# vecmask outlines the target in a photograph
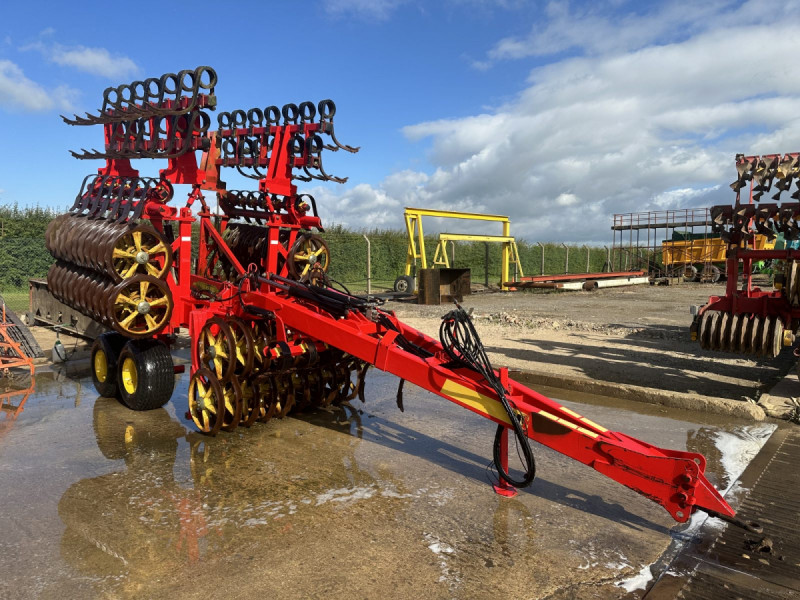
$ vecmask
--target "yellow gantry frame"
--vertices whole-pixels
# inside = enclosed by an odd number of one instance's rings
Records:
[[[441,218],[452,218],[496,222],[500,222],[502,226],[502,236],[490,235],[456,234],[444,233],[440,234],[434,258],[434,264],[449,268],[449,261],[446,250],[447,241],[472,241],[502,243],[501,280],[502,289],[509,289],[504,284],[509,281],[510,262],[514,262],[518,268],[518,275],[522,277],[523,273],[515,238],[510,235],[510,221],[507,216],[437,210],[420,209],[407,207],[404,213],[408,236],[408,245],[405,275],[410,276],[419,259],[423,269],[428,268],[424,239],[422,216]]]

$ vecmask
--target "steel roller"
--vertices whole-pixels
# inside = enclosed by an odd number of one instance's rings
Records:
[[[161,234],[149,225],[130,226],[102,220],[92,220],[67,213],[54,219],[48,227],[46,234],[46,246],[54,257],[97,272],[118,282],[136,275],[149,275],[163,280],[172,265],[172,249]]]
[[[118,283],[93,271],[63,261],[59,261],[50,268],[47,276],[48,288],[57,299],[108,327],[130,338],[141,338],[153,336],[159,332],[168,324],[173,306],[171,292],[164,281],[145,275],[137,275]]]

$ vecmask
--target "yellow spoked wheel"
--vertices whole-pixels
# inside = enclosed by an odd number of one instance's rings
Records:
[[[277,399],[277,390],[275,380],[271,374],[264,374],[255,379],[259,397],[258,408],[259,415],[256,419],[260,422],[266,423],[279,411],[279,405]]]
[[[283,418],[291,411],[295,404],[295,398],[293,382],[291,373],[283,373],[276,376],[276,389],[277,399],[276,416]]]
[[[164,277],[172,265],[172,248],[157,231],[148,227],[140,226],[125,233],[115,241],[111,254],[111,267],[110,272],[116,281],[127,279],[135,275],[149,275],[160,279]]]
[[[241,319],[234,317],[229,317],[224,320],[229,328],[233,337],[233,351],[234,373],[241,381],[246,379],[253,369],[255,357],[255,345],[254,338],[251,327]]]
[[[230,328],[223,318],[214,315],[204,326],[198,337],[195,349],[199,364],[212,371],[220,382],[228,381],[234,374],[236,366],[236,342]]]
[[[156,334],[168,324],[173,308],[173,302],[171,293],[166,283],[152,276],[137,275],[117,285],[111,293],[108,307],[114,329],[126,336],[133,338],[148,337]]]
[[[222,424],[221,429],[225,431],[232,431],[239,425],[242,419],[242,389],[237,379],[234,375],[230,380],[221,384],[222,390],[224,408],[222,415]]]
[[[240,384],[241,390],[241,425],[245,427],[249,427],[258,419],[262,412],[260,404],[260,399],[258,386],[254,379],[248,379]]]
[[[326,242],[319,236],[309,234],[298,238],[287,256],[289,274],[295,279],[305,281],[309,279],[312,270],[316,273],[328,271],[330,263],[330,254]]]
[[[198,430],[206,434],[215,435],[223,425],[223,418],[225,411],[225,402],[222,389],[218,380],[212,372],[204,367],[197,370],[190,380],[188,393],[189,413]]]
[[[275,326],[274,321],[258,320],[253,323],[252,333],[254,340],[254,370],[258,372],[270,369],[270,360],[268,350],[270,346],[276,339],[274,330]]]

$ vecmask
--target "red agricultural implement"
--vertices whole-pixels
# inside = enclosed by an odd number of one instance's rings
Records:
[[[326,174],[322,164],[322,150],[358,151],[337,141],[334,130],[335,104],[329,100],[219,113],[217,130],[211,131],[207,111],[215,108],[215,71],[204,67],[107,90],[100,114],[64,120],[74,125],[103,124],[106,149],[75,154],[79,158],[105,159],[106,166],[85,180],[70,212],[55,219],[47,232],[47,246],[58,260],[47,277],[52,294],[113,330],[98,337],[92,349],[93,380],[101,395],[118,398],[135,411],[156,408],[170,400],[176,372],[169,349],[180,329],[189,329],[192,359],[187,412],[199,430],[209,435],[315,407],[364,398],[365,375],[370,365],[401,377],[397,401],[401,410],[404,379],[497,423],[493,457],[500,476],[496,489],[507,496],[534,479],[535,468],[530,438],[587,465],[662,505],[676,521],[685,522],[697,508],[735,523],[734,512],[704,476],[705,458],[700,454],[662,449],[608,429],[509,379],[507,369],[493,370],[467,314],[459,307],[444,316],[438,342],[403,323],[373,299],[355,296],[334,286],[327,273],[330,259],[327,245],[317,233],[323,230],[313,197],[298,193],[294,180],[345,181]],[[224,166],[257,180],[257,191],[229,192],[219,176]],[[518,480],[508,474],[508,430],[516,437],[524,456],[525,475]],[[142,178],[129,161],[136,158],[163,158],[169,162],[156,178]],[[171,206],[174,184],[189,184],[192,188],[182,208]],[[203,192],[215,192],[218,210],[211,211]]]
[[[788,192],[795,181],[800,186],[800,153],[757,156],[736,155],[737,180],[730,185],[736,193],[735,204],[711,207],[712,231],[719,234],[727,245],[726,272],[732,275],[741,272],[742,283],[740,288],[737,276],[728,276],[725,296],[713,296],[698,312],[691,326],[692,337],[705,349],[743,353],[764,357],[776,357],[784,346],[792,346],[800,320],[800,252],[792,242],[800,239],[800,202],[756,204],[764,193],[775,190],[772,200],[779,200],[782,192]],[[776,276],[774,289],[763,290],[753,284],[753,265],[759,261],[772,261],[783,271]],[[782,249],[755,249],[757,237],[775,240],[777,234],[782,234],[787,246]],[[793,200],[800,200],[800,187],[790,195]],[[742,190],[749,190],[749,196],[742,202]]]

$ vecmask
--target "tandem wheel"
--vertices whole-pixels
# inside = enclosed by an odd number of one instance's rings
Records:
[[[119,398],[129,408],[136,411],[152,410],[160,407],[170,400],[174,386],[174,370],[171,354],[166,344],[157,340],[147,339],[127,340],[120,352],[116,362],[116,380]]]
[[[92,377],[95,388],[100,396],[110,398],[118,397],[117,370],[117,364],[120,353],[127,339],[117,332],[106,332],[97,337],[94,341],[91,352]]]

